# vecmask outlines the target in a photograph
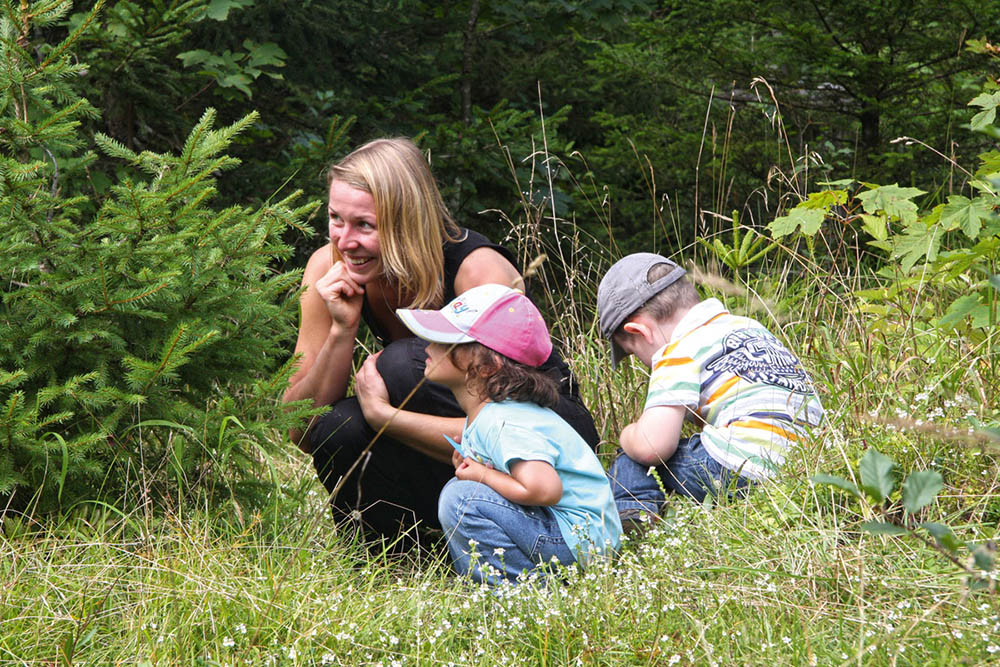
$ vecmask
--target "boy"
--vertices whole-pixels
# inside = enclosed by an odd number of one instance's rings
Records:
[[[761,324],[749,318],[730,314],[717,299],[702,300],[680,266],[658,254],[636,253],[625,257],[610,268],[598,288],[598,315],[602,334],[610,339],[613,366],[632,353],[651,371],[644,411],[637,421],[624,428],[619,439],[622,451],[608,472],[621,518],[634,523],[643,511],[657,515],[666,497],[650,471],[654,466],[665,489],[702,501],[706,494],[774,476],[789,447],[803,438],[822,421],[823,408],[798,359]],[[679,438],[685,417],[703,429],[688,439]]]

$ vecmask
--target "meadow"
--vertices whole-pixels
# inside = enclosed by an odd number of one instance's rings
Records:
[[[781,128],[777,100],[764,113],[788,159],[737,213],[719,210],[728,190],[726,137],[702,136],[702,149],[717,169],[687,214],[657,189],[650,166],[649,235],[657,250],[685,264],[703,293],[759,320],[800,355],[826,407],[827,423],[789,456],[776,480],[754,487],[746,497],[699,504],[672,498],[660,519],[629,539],[613,561],[562,572],[562,582],[483,588],[452,574],[433,534],[421,534],[423,550],[401,556],[334,523],[309,459],[288,442],[284,429],[309,409],[292,414],[280,406],[299,274],[275,268],[293,255],[283,238],[296,229],[306,240],[316,203],[286,199],[216,209],[217,175],[240,162],[223,154],[236,135],[256,125],[256,113],[216,130],[214,112],[207,109],[178,154],[133,150],[111,136],[80,137],[80,123],[99,114],[66,83],[88,71],[70,50],[100,6],[40,63],[28,47],[31,21],[61,21],[69,5],[55,2],[30,15],[24,1],[0,26],[15,36],[0,41],[5,115],[0,131],[0,256],[5,260],[0,381],[0,665],[506,665],[511,664],[762,665],[976,665],[1000,661],[1000,603],[996,547],[1000,508],[1000,356],[997,352],[1000,281],[1000,153],[993,149],[971,168],[935,152],[953,175],[939,192],[847,180],[816,183],[809,169],[824,171],[814,151],[797,155]],[[495,167],[510,170],[514,200],[492,235],[516,251],[602,435],[606,463],[621,429],[639,413],[646,375],[637,364],[614,372],[595,323],[594,294],[599,278],[630,239],[616,239],[613,188],[576,180],[574,216],[562,217],[552,184],[558,158],[542,150]],[[988,79],[969,125],[992,141],[1000,138],[997,83]],[[97,148],[115,168],[115,181],[91,178]]]
[[[996,329],[934,326],[920,305],[942,299],[943,287],[928,279],[884,300],[873,298],[876,260],[845,247],[785,242],[750,266],[727,269],[712,239],[727,247],[774,241],[725,221],[699,247],[681,249],[703,291],[766,323],[800,353],[818,386],[829,417],[826,426],[789,458],[779,480],[756,487],[746,498],[699,505],[673,498],[661,521],[626,542],[616,561],[565,573],[566,584],[545,586],[536,580],[491,591],[454,576],[439,549],[399,557],[333,524],[309,461],[274,431],[278,452],[267,461],[275,482],[266,502],[250,510],[232,498],[219,505],[205,486],[165,509],[152,503],[140,487],[118,504],[90,503],[40,523],[7,515],[0,544],[0,662],[7,664],[322,664],[774,664],[982,664],[1000,659],[1000,612],[995,561],[979,569],[972,548],[988,554],[1000,517],[998,446],[984,426],[996,421],[997,378]],[[637,364],[615,373],[594,327],[592,293],[610,244],[600,253],[565,220],[547,242],[538,229],[546,214],[526,204],[510,221],[510,241],[536,260],[533,279],[555,317],[552,328],[570,359],[611,453],[616,432],[640,409],[644,374]],[[944,488],[913,516],[902,512],[898,487],[881,503],[813,480],[829,473],[865,485],[859,464],[872,449],[892,460],[891,475],[937,470]],[[948,526],[957,541],[950,550],[917,526],[918,520]],[[864,522],[881,517],[899,524],[896,531],[866,531]]]

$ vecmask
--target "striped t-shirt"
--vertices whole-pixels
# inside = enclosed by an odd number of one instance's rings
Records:
[[[798,358],[761,324],[752,319],[730,314],[718,299],[706,299],[691,309],[673,331],[670,342],[654,354],[645,408],[684,405],[706,422],[700,440],[710,455],[726,467],[750,479],[758,480],[772,476],[785,457],[786,449],[806,437],[808,428],[820,425],[823,409],[813,387]]]

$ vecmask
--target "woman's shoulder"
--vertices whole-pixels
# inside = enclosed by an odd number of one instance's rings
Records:
[[[308,261],[304,272],[303,283],[310,284],[327,273],[333,265],[333,253],[331,244],[327,243],[313,252]]]

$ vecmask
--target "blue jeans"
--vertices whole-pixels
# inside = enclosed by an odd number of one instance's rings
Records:
[[[554,556],[562,565],[571,565],[576,559],[563,537],[551,508],[519,505],[508,500],[485,484],[454,478],[445,485],[439,499],[439,519],[444,530],[454,569],[460,574],[471,576],[475,581],[496,584],[503,578],[513,581],[524,571],[530,571],[550,561]]]
[[[692,498],[701,503],[707,494],[717,495],[719,489],[745,488],[749,481],[726,468],[710,456],[701,443],[700,433],[679,441],[676,451],[665,463],[654,467],[665,490]],[[638,464],[624,453],[620,452],[608,471],[616,505],[620,514],[630,510],[642,510],[654,515],[659,512],[665,500],[665,495],[655,477],[649,473],[649,466]]]

